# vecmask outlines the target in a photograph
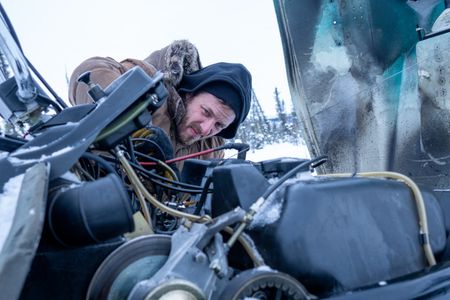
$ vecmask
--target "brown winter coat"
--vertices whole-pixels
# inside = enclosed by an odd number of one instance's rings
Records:
[[[69,88],[69,100],[72,105],[91,103],[93,101],[87,93],[88,88],[86,84],[77,82],[77,78],[83,73],[87,71],[91,71],[91,81],[98,84],[104,89],[115,79],[133,67],[138,66],[151,76],[158,70],[163,72],[165,85],[169,92],[169,96],[166,102],[163,106],[153,113],[152,118],[152,124],[161,128],[167,133],[171,140],[174,148],[175,158],[219,146],[224,144],[224,139],[216,136],[205,139],[188,146],[182,144],[177,141],[175,133],[176,125],[180,121],[185,112],[184,102],[176,90],[184,74],[188,74],[202,67],[197,50],[194,45],[185,40],[179,40],[160,50],[154,52],[144,60],[128,59],[118,62],[111,58],[107,57],[93,57],[86,60],[79,65],[74,71],[70,79]],[[223,158],[223,150],[199,157],[202,159],[215,158]],[[178,167],[182,168],[182,163],[178,163]]]

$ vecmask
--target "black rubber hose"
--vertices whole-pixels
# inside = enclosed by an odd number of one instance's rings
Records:
[[[147,170],[146,170],[138,165],[131,162],[128,163],[138,172],[142,175],[149,179],[156,184],[157,184],[165,188],[180,192],[182,192],[192,194],[198,194],[202,193],[202,191],[201,187],[191,185],[180,182],[170,180],[162,176],[160,176]],[[173,185],[166,184],[161,182],[161,181],[156,180],[155,178],[166,181],[167,182],[173,184]],[[173,186],[176,185],[180,187]]]
[[[302,163],[298,165],[288,172],[283,176],[275,183],[268,188],[261,197],[265,199],[266,199],[280,186],[286,181],[293,176],[300,170],[306,166],[309,165],[319,165],[327,160],[327,156],[320,156],[316,158]]]
[[[196,208],[194,212],[194,215],[199,215],[200,213],[201,208],[203,207],[208,193],[209,187],[212,182],[212,176],[209,176],[206,181],[204,185],[202,193],[199,201],[196,206]]]
[[[139,169],[140,172],[148,172],[148,175],[153,177],[159,180],[161,180],[171,184],[177,185],[190,189],[197,189],[200,191],[204,188],[201,186],[194,185],[185,183],[180,181],[174,181],[147,170],[141,166],[133,163],[132,166]],[[139,152],[135,151],[136,155],[147,158],[151,158],[152,159],[156,162],[158,162],[158,160],[146,155]],[[209,190],[210,193],[213,190]]]
[[[100,165],[110,174],[116,174],[116,172],[114,169],[107,161],[100,157],[91,153],[87,152],[86,152],[82,154],[82,157],[87,159],[92,160],[96,162]]]

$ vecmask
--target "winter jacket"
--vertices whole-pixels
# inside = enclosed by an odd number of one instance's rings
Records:
[[[69,100],[72,105],[91,103],[93,101],[87,93],[88,87],[86,84],[77,82],[77,78],[86,71],[91,71],[91,81],[98,84],[104,89],[114,80],[128,70],[136,66],[141,67],[148,75],[153,76],[158,70],[164,73],[164,83],[169,93],[167,101],[157,110],[152,115],[152,125],[162,128],[170,138],[174,149],[175,157],[178,157],[216,147],[224,144],[224,139],[217,136],[198,141],[191,145],[183,145],[177,141],[175,133],[176,124],[180,122],[185,112],[185,106],[183,101],[176,89],[180,82],[184,74],[188,74],[201,68],[201,64],[196,46],[185,40],[177,40],[166,47],[154,52],[149,56],[143,60],[133,59],[130,58],[120,62],[108,57],[93,57],[86,60],[79,65],[74,71],[70,79],[69,86]],[[201,159],[218,158],[223,158],[224,154],[222,150],[198,157]],[[176,165],[181,169],[183,163],[181,162]]]

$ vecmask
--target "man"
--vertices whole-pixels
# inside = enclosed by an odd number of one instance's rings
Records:
[[[168,135],[173,147],[175,157],[183,156],[219,146],[224,144],[224,138],[229,139],[234,137],[239,126],[244,120],[249,112],[251,97],[251,75],[243,65],[230,63],[218,63],[202,68],[197,50],[194,45],[185,40],[179,40],[162,49],[155,52],[143,60],[127,59],[119,63],[111,58],[95,57],[88,59],[75,69],[70,79],[69,88],[69,100],[74,105],[93,102],[87,93],[87,85],[77,82],[77,78],[86,71],[91,71],[91,81],[98,84],[105,89],[113,80],[135,66],[139,66],[152,77],[158,69],[164,73],[164,83],[169,92],[169,96],[165,104],[152,114],[152,125],[162,129]],[[202,159],[223,157],[223,151],[201,156]]]

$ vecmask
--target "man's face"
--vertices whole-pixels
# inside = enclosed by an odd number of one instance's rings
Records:
[[[235,113],[230,107],[226,105],[217,97],[207,92],[201,92],[187,100],[186,107],[186,113],[177,128],[178,140],[185,145],[189,145],[199,140],[215,135],[230,125],[235,120]]]

